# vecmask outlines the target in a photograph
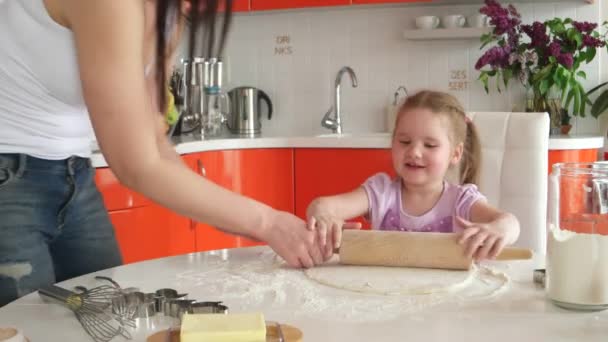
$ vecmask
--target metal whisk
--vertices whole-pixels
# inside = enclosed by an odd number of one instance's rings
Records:
[[[119,335],[127,339],[131,339],[131,334],[125,329],[125,325],[135,328],[135,324],[133,320],[111,312],[111,301],[118,293],[115,287],[106,285],[99,286],[91,289],[79,287],[80,293],[73,292],[54,285],[50,285],[39,289],[39,294],[43,297],[52,299],[66,306],[75,313],[76,317],[88,335],[92,337],[95,342],[107,342]]]

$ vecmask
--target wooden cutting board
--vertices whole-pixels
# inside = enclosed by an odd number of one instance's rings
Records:
[[[180,342],[180,329],[173,329],[160,331],[150,336],[145,340],[148,342]],[[290,325],[281,324],[284,340],[286,342],[303,342],[303,334],[300,329],[297,328]],[[266,342],[279,342],[279,336],[278,331],[276,325],[272,325],[268,324],[267,329]]]

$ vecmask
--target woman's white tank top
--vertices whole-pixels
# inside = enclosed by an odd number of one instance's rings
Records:
[[[90,121],[83,97],[73,36],[70,30],[54,22],[49,16],[42,0],[0,0],[0,153],[24,153],[35,157],[53,160],[63,159],[73,156],[89,157],[91,153],[91,142],[94,138]]]

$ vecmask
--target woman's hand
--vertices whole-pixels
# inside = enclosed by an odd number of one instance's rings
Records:
[[[479,261],[485,259],[494,259],[503,249],[507,243],[507,232],[499,226],[497,227],[490,223],[479,223],[471,222],[460,217],[456,217],[457,222],[464,229],[459,240],[459,244],[466,244],[465,253],[466,257],[471,257],[475,260]]]
[[[299,268],[302,267],[309,268],[319,264],[323,263],[324,259],[314,231],[307,230],[305,221],[287,212],[277,211],[271,220],[269,227],[260,237],[264,241],[291,266]]]

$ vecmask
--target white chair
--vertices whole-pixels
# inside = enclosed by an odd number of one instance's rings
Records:
[[[545,113],[478,112],[474,112],[469,115],[478,129],[482,148],[482,157],[479,188],[482,193],[487,196],[489,203],[503,210],[513,213],[519,220],[521,227],[521,233],[515,246],[529,248],[536,252],[546,253],[546,226],[547,202],[549,122],[549,116]]]

